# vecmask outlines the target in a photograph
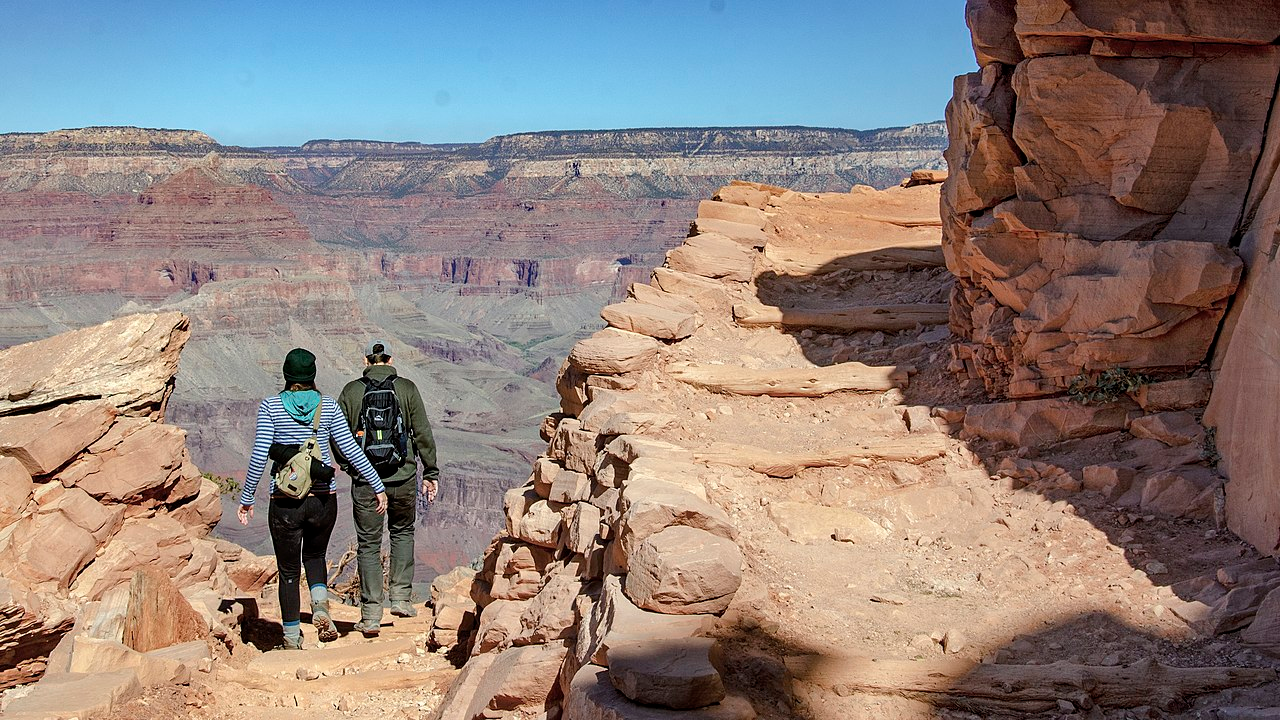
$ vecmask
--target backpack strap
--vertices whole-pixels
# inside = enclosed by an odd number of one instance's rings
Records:
[[[321,418],[323,406],[323,397],[319,405],[317,405],[312,424],[312,439],[318,439],[318,435],[321,423]]]

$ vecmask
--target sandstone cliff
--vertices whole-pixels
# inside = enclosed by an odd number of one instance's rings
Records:
[[[958,78],[948,112],[950,176],[942,198],[948,265],[959,278],[953,300],[951,328],[967,342],[955,347],[955,366],[996,394],[1023,397],[1060,393],[1107,370],[1123,369],[1156,377],[1174,377],[1205,364],[1216,340],[1215,363],[1221,370],[1207,422],[1218,427],[1217,446],[1230,481],[1226,488],[1229,526],[1266,552],[1279,550],[1280,499],[1270,443],[1258,443],[1256,433],[1278,419],[1268,392],[1280,371],[1266,346],[1270,337],[1271,247],[1277,219],[1272,205],[1277,137],[1274,130],[1280,14],[1268,4],[1215,2],[1067,3],[1054,0],[970,0],[967,12],[980,71]],[[1221,320],[1230,305],[1232,318],[1220,335]]]

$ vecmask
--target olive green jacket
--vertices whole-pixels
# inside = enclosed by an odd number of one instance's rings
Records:
[[[385,484],[397,484],[414,478],[416,473],[415,455],[423,463],[423,480],[439,481],[435,442],[420,393],[413,381],[398,376],[394,367],[390,365],[371,365],[365,368],[363,375],[373,381],[380,382],[393,375],[397,375],[393,384],[400,410],[409,430],[410,446],[405,460],[400,467],[389,474],[381,475]],[[366,387],[362,381],[358,379],[350,382],[344,387],[338,399],[338,403],[354,435]],[[347,470],[349,465],[342,460],[339,465],[354,478],[358,477]]]

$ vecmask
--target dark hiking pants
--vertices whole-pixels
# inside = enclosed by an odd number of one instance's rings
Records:
[[[299,580],[304,567],[309,585],[327,585],[326,551],[337,516],[337,503],[336,494],[311,494],[303,499],[271,497],[268,521],[279,573],[279,600],[283,622],[299,621],[300,609]]]

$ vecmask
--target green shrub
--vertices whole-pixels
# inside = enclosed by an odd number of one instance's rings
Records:
[[[218,486],[220,494],[226,495],[239,493],[241,486],[236,480],[230,477],[219,476],[209,472],[203,472],[202,477],[212,482]]]
[[[1114,402],[1152,381],[1150,377],[1126,368],[1112,368],[1096,374],[1082,374],[1074,380],[1068,390],[1068,396],[1077,402],[1094,405]]]

